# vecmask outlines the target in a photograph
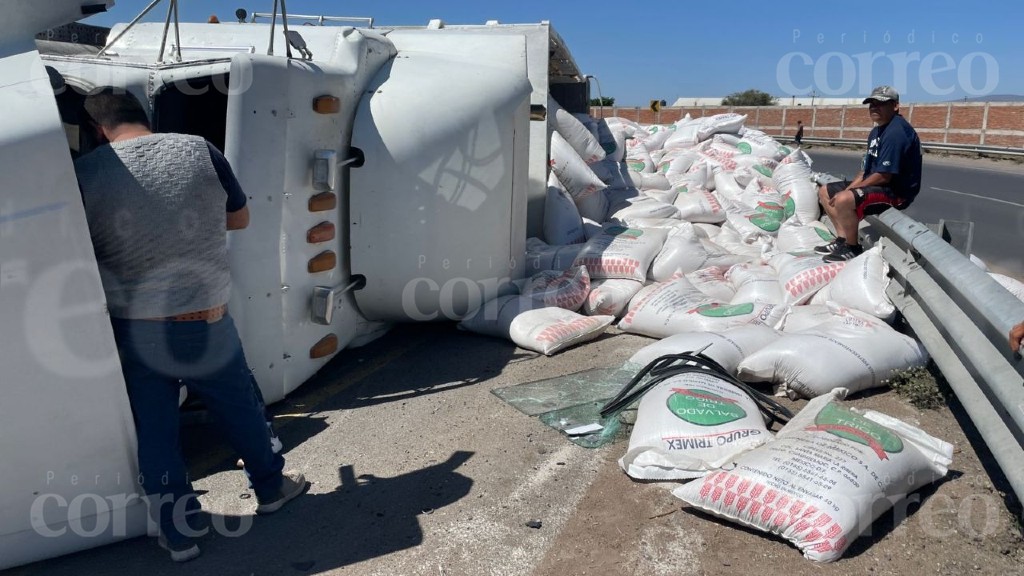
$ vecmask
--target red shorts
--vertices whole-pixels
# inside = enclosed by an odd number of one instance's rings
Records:
[[[866,214],[877,214],[891,206],[901,210],[909,204],[906,200],[893,192],[891,188],[883,186],[865,186],[852,189],[858,219],[862,220]],[[830,199],[848,187],[851,181],[830,182],[826,186],[828,195]]]

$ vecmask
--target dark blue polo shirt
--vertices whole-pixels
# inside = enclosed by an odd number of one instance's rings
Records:
[[[865,157],[863,171],[865,176],[874,173],[886,173],[893,174],[889,186],[897,196],[911,201],[920,191],[922,167],[922,155],[919,137],[914,129],[902,116],[897,113],[887,125],[873,127],[868,140],[868,150]]]

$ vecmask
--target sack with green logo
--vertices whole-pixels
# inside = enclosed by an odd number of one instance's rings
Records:
[[[790,219],[783,222],[777,234],[775,245],[776,251],[798,255],[809,255],[816,246],[828,244],[835,240],[835,235],[822,223],[816,220],[806,224],[802,224],[796,219]]]
[[[629,169],[636,172],[647,172],[652,173],[656,171],[656,164],[651,156],[648,148],[641,139],[634,138],[626,141],[626,149],[624,161]]]
[[[818,195],[818,186],[810,179],[812,174],[809,165],[803,162],[794,162],[786,164],[782,164],[774,170],[772,177],[775,188],[781,192],[790,194],[795,202],[797,219],[803,223],[810,223],[816,221],[820,215],[820,207]]]
[[[748,154],[759,157],[768,158],[778,161],[783,159],[787,154],[792,153],[790,149],[780,144],[772,137],[759,130],[745,129],[742,138],[737,145],[738,148],[742,154]]]
[[[704,353],[710,345],[705,343],[699,349],[663,355],[649,362],[610,400],[601,409],[601,418],[609,418],[640,400],[628,450],[618,463],[632,477],[638,479],[676,480],[699,477],[729,461],[737,454],[770,440],[768,425],[775,421],[785,423],[792,415],[788,409],[734,377],[729,370]]]
[[[677,279],[645,288],[633,299],[627,313],[617,326],[621,330],[657,338],[663,338],[683,332],[702,331],[721,331],[747,324],[774,327],[783,316],[786,307],[774,304],[753,302],[728,304],[712,299],[688,281],[685,276]]]
[[[625,227],[617,225],[608,225],[600,235],[590,239],[580,251],[573,266],[586,266],[592,279],[621,278],[636,280],[641,282],[645,281],[650,264],[662,248],[667,235],[667,229],[649,229],[645,230]]]
[[[627,452],[619,461],[620,466],[631,478],[651,480],[675,480],[696,478],[717,469],[740,453],[769,441],[771,436],[754,402],[743,391],[711,374],[689,373],[675,376],[664,381],[644,395],[639,405]]]
[[[674,490],[673,494],[693,506],[717,516],[780,536],[794,544],[811,560],[829,562],[839,559],[852,541],[877,518],[910,493],[945,476],[952,460],[953,446],[901,421],[881,413],[846,407],[836,399],[842,391],[814,399],[776,435],[774,441],[740,455],[716,472]]]

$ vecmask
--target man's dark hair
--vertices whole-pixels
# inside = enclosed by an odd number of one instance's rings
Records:
[[[150,124],[145,110],[137,99],[131,94],[125,91],[107,87],[90,93],[84,100],[84,109],[92,121],[101,126],[108,127],[114,127],[124,124],[141,124],[149,128]]]

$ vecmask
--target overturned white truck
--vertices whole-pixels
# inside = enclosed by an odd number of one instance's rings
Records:
[[[110,0],[8,0],[0,20],[0,248],[0,314],[2,318],[0,431],[0,569],[143,534],[146,528],[144,508],[137,497],[134,429],[71,158],[96,146],[75,113],[87,91],[108,85],[128,90],[148,107],[155,130],[200,134],[224,150],[249,198],[251,226],[228,236],[234,291],[229,305],[265,398],[273,403],[304,382],[339,351],[382,335],[388,322],[456,317],[498,294],[509,280],[522,276],[525,236],[538,230],[543,209],[548,146],[544,104],[553,92],[566,108],[584,111],[588,86],[557,33],[548,24],[447,26],[437,20],[420,27],[287,26],[288,19],[260,23],[115,26],[96,47],[35,40],[86,40],[52,30],[113,6]]]

